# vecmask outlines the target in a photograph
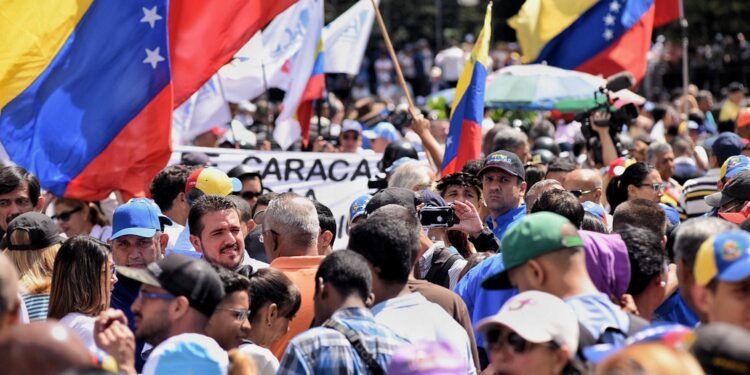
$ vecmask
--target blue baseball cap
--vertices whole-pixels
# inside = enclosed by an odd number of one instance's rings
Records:
[[[362,131],[363,136],[369,139],[383,138],[391,142],[395,141],[401,138],[400,134],[392,124],[388,122],[380,122],[374,127],[370,129]]]
[[[643,328],[630,337],[622,344],[599,344],[587,347],[583,349],[584,356],[588,362],[595,364],[600,363],[628,346],[642,343],[655,342],[661,343],[671,347],[686,347],[692,342],[693,334],[693,330],[686,326],[672,323],[657,322],[649,325]]]
[[[694,267],[694,276],[697,285],[706,286],[715,278],[720,281],[729,282],[738,282],[750,276],[750,234],[744,231],[738,230],[731,230],[714,236],[707,239],[700,247],[697,254]]]
[[[365,208],[367,204],[372,197],[373,196],[369,194],[365,194],[356,198],[350,205],[349,213],[350,219],[349,217],[350,222],[354,221],[357,218],[366,214]]]
[[[747,156],[741,155],[734,155],[736,156],[729,157],[720,168],[720,179],[730,179],[739,173],[744,171],[750,169],[750,160]]]
[[[153,237],[157,231],[161,231],[164,225],[171,225],[172,221],[167,217],[163,215],[160,209],[152,200],[145,198],[135,198],[115,209],[113,217],[113,234],[111,238],[113,240],[125,235],[135,235],[141,237]]]

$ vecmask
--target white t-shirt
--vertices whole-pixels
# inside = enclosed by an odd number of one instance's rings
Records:
[[[244,343],[239,348],[240,353],[246,355],[252,359],[255,363],[258,375],[275,375],[280,365],[278,360],[270,350],[253,343]]]
[[[95,319],[95,317],[89,316],[76,312],[71,312],[64,316],[60,321],[60,323],[70,328],[81,338],[88,349],[92,352],[98,352],[99,350],[95,342],[93,334]]]

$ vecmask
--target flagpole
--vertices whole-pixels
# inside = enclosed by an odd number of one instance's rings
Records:
[[[689,104],[687,99],[689,82],[688,71],[688,48],[689,44],[688,29],[688,22],[684,12],[684,1],[680,0],[680,22],[682,34],[682,72],[683,94],[684,101],[683,101],[681,110],[685,121],[688,119],[688,110]]]
[[[371,0],[373,6],[375,11],[376,17],[387,48],[395,68],[399,84],[401,87],[406,97],[410,112],[414,117],[417,112],[409,91],[408,89],[395,52],[387,30],[378,6],[375,2],[375,0]]]

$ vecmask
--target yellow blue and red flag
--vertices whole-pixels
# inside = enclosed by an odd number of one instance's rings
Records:
[[[639,80],[645,75],[647,61],[646,56],[650,48],[652,31],[654,27],[670,22],[679,16],[680,0],[527,0],[516,15],[507,22],[515,29],[521,46],[525,63],[546,63],[553,66],[607,76],[624,71],[629,71]]]
[[[300,125],[303,145],[307,148],[309,141],[310,122],[312,115],[312,105],[314,100],[324,99],[326,90],[324,66],[325,63],[323,41],[321,37],[316,50],[316,54],[312,72],[305,88],[303,92],[300,104],[297,110],[296,115]]]
[[[487,7],[483,27],[473,48],[469,59],[457,84],[455,95],[452,105],[449,134],[447,139],[441,172],[442,176],[461,171],[466,162],[480,158],[481,154],[481,123],[483,119],[484,110],[485,85],[489,68],[489,47],[491,36],[491,12],[492,2]]]
[[[149,181],[169,160],[172,108],[189,97],[259,29],[295,0],[225,0],[219,4],[197,0],[36,0],[32,1],[11,0],[3,2],[0,20],[0,141],[13,161],[38,176],[44,189],[56,195],[88,200],[101,200],[114,190],[122,192],[124,197],[146,195]]]

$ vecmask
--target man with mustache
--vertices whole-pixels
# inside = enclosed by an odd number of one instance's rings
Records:
[[[204,195],[197,199],[191,208],[188,218],[188,225],[190,232],[190,242],[198,253],[202,253],[203,258],[208,262],[245,275],[252,273],[252,269],[259,266],[261,262],[254,261],[246,254],[243,234],[241,228],[240,215],[236,204],[225,196],[211,195]]]
[[[16,217],[24,213],[32,211],[40,212],[45,204],[45,197],[41,195],[40,183],[36,176],[19,166],[5,166],[0,169],[0,237],[4,234],[7,229],[9,223]]]
[[[152,200],[144,198],[135,198],[117,208],[113,215],[113,235],[110,241],[113,260],[116,267],[126,267],[142,269],[151,263],[162,259],[170,237],[164,231],[164,224],[171,224],[171,220],[162,214],[160,209]],[[124,311],[130,329],[135,331],[135,322],[131,306],[135,301],[139,293],[140,283],[125,276],[118,272],[118,281],[113,288],[110,307]],[[136,370],[140,372],[144,363],[141,354],[144,344],[143,340],[136,340],[136,351],[135,360]]]

